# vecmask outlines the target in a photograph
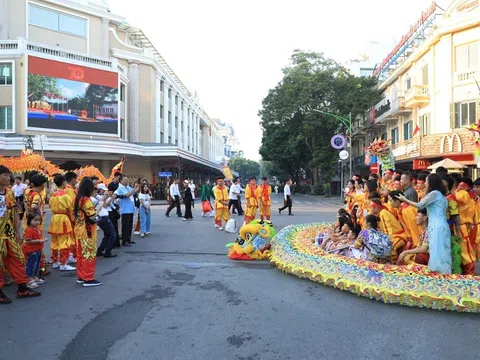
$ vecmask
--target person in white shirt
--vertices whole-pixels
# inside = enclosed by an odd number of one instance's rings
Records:
[[[228,204],[229,210],[229,212],[232,206],[234,207],[232,214],[236,214],[235,209],[236,209],[239,216],[243,215],[243,211],[239,203],[239,198],[241,191],[239,183],[239,179],[234,179],[234,181],[230,188],[229,193],[229,206]]]
[[[188,185],[191,190],[192,198],[192,208],[194,208],[195,193],[196,187],[194,183],[193,184],[193,180],[191,180]]]
[[[150,192],[148,184],[143,184],[141,192],[139,195],[140,205],[140,235],[142,238],[146,236],[151,234],[151,210],[150,212],[151,199]]]
[[[16,201],[17,205],[21,210],[21,211],[19,215],[20,220],[23,219],[24,209],[24,193],[28,186],[22,182],[22,178],[20,176],[16,176],[18,177],[15,177],[15,183],[12,187]]]
[[[183,217],[181,210],[180,203],[181,197],[179,187],[179,181],[177,178],[172,185],[171,184],[169,189],[171,201],[170,202],[170,206],[169,206],[165,215],[167,217],[169,217],[170,212],[175,206],[177,210],[177,216],[179,217]]]
[[[281,212],[287,208],[288,208],[289,212],[288,216],[293,216],[292,211],[291,213],[292,207],[291,189],[292,181],[289,179],[286,183],[284,189],[284,206],[285,207],[277,209],[279,210],[279,214],[281,214]]]
[[[95,207],[97,212],[98,220],[97,224],[103,232],[104,236],[100,245],[97,250],[97,257],[102,256],[106,258],[113,258],[117,256],[116,254],[112,254],[112,250],[115,246],[116,234],[113,224],[109,216],[109,210],[111,203],[113,199],[107,195],[108,189],[105,184],[98,184],[97,187],[98,194],[94,200]]]

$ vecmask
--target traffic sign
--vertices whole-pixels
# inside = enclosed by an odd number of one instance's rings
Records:
[[[173,173],[171,172],[159,172],[158,175],[161,178],[165,178],[172,177],[173,175]]]
[[[331,145],[334,149],[339,150],[343,149],[344,148],[346,144],[346,140],[344,136],[342,135],[336,135],[331,138]]]
[[[377,163],[373,163],[375,164],[370,165],[369,169],[371,173],[373,173],[377,174],[379,171],[379,164]]]
[[[340,150],[339,156],[341,160],[346,160],[349,156],[349,155],[348,151],[344,150],[342,150],[341,152]]]

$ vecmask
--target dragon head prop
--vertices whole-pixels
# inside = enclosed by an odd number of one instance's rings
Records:
[[[276,232],[271,221],[263,221],[256,219],[245,225],[240,228],[238,236],[235,242],[225,245],[229,248],[228,257],[233,260],[259,260],[268,259],[270,255],[270,241],[276,234]]]

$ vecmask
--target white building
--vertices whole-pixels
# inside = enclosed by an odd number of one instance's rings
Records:
[[[93,164],[106,174],[122,155],[127,155],[126,172],[131,177],[144,176],[158,181],[158,172],[171,172],[176,176],[194,178],[195,174],[204,175],[218,173],[220,168],[215,159],[223,155],[223,140],[218,127],[160,54],[140,28],[129,25],[123,16],[110,13],[107,0],[0,0],[0,147],[3,155],[19,155],[24,136],[42,134],[49,136],[45,151],[47,159],[57,164],[71,159],[82,165]],[[68,107],[52,108],[46,101],[52,98],[68,102]],[[104,121],[98,117],[108,114],[107,109],[117,114],[117,118]],[[94,97],[104,99],[99,103]]]

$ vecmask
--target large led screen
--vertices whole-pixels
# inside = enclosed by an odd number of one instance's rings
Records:
[[[28,67],[28,128],[35,128],[50,129],[102,134],[118,135],[119,104],[118,99],[118,73],[95,69],[41,58],[29,56]]]

